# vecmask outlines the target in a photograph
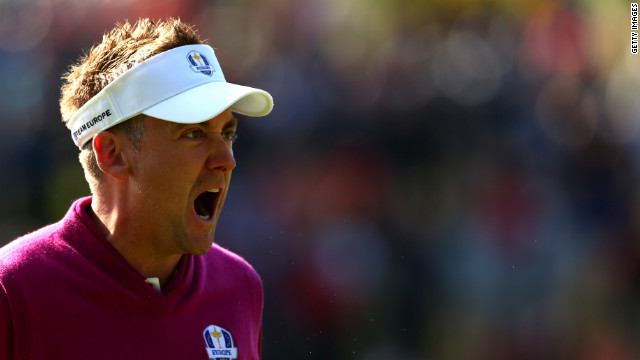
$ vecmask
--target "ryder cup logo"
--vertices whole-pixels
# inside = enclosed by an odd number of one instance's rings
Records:
[[[208,60],[202,53],[195,51],[191,51],[187,56],[188,61],[192,66],[189,67],[195,72],[199,72],[210,77],[215,70],[213,68],[210,64]]]
[[[236,359],[238,350],[234,345],[231,333],[225,329],[215,325],[210,325],[204,330],[203,335],[207,346],[206,348],[209,359],[226,360]]]

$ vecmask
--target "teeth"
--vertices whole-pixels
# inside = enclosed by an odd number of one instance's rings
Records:
[[[218,193],[220,189],[218,188],[213,189],[207,190],[207,192],[211,192]]]
[[[205,215],[198,215],[201,219],[206,220],[208,220],[210,217],[211,216]]]

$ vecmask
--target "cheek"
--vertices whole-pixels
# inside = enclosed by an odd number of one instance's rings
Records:
[[[231,173],[229,171],[229,173],[225,175],[225,189],[223,193],[219,202],[220,207],[221,206],[224,204],[225,200],[230,188]]]
[[[187,194],[193,182],[193,176],[190,175],[184,161],[176,161],[175,158],[159,156],[139,163],[135,177],[137,178],[142,192],[150,197],[156,198],[169,204],[169,199],[176,201],[176,197],[183,197]]]

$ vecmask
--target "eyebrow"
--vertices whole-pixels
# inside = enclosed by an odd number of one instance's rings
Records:
[[[223,130],[227,130],[228,129],[237,127],[238,123],[238,121],[236,117],[233,117],[223,125]]]

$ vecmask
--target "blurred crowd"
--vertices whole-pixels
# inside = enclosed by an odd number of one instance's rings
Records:
[[[543,359],[622,360],[640,358],[640,96],[640,55],[630,55],[630,3],[622,1],[392,0],[181,0],[0,0],[0,244],[63,216],[73,199],[89,194],[69,131],[61,124],[58,106],[60,74],[117,21],[174,16],[195,24],[216,50],[228,80],[266,89],[274,96],[275,110],[267,118],[242,120],[235,151],[238,164],[215,239],[248,259],[262,276],[265,292],[263,359],[388,359]]]

